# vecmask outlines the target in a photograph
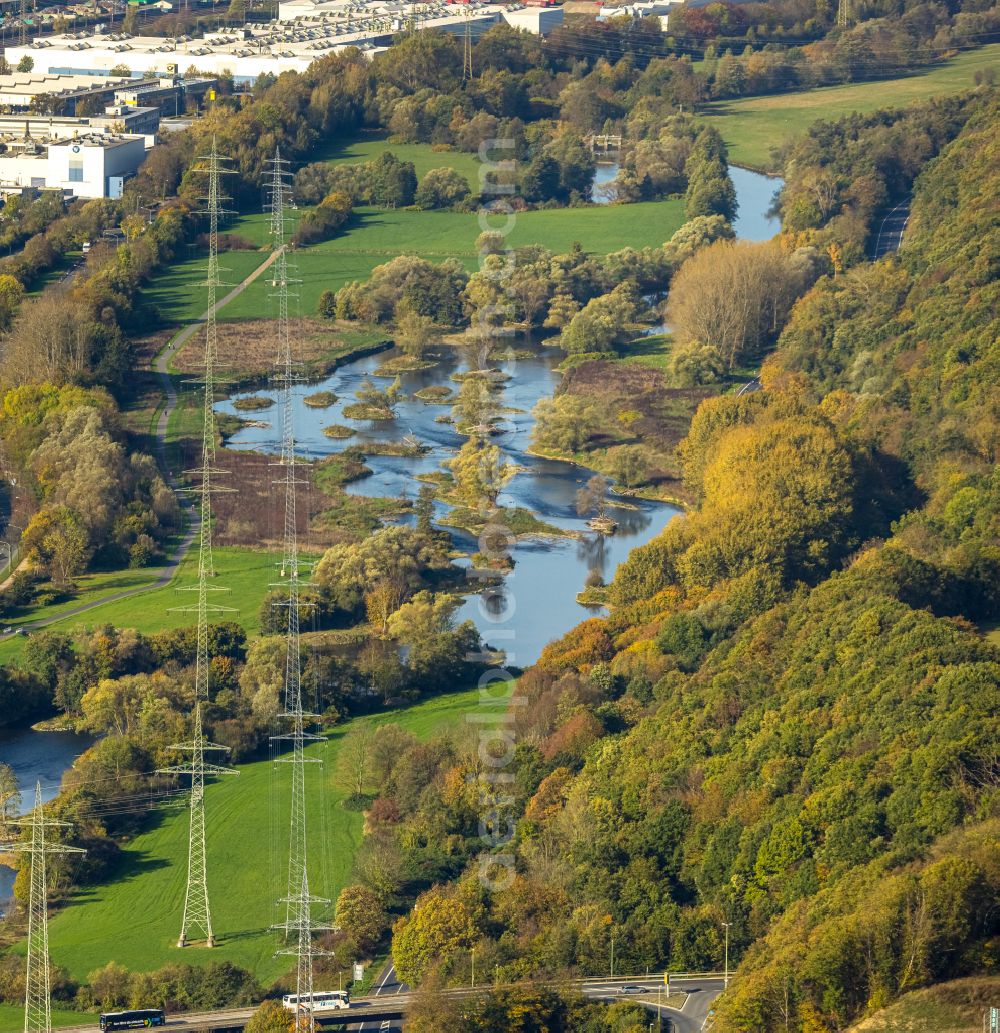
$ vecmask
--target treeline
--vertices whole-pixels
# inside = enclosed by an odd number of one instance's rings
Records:
[[[485,257],[482,270],[470,275],[455,260],[438,264],[413,256],[402,256],[374,269],[367,283],[351,282],[334,294],[326,291],[318,303],[321,314],[376,323],[396,322],[409,313],[428,318],[441,326],[460,328],[545,327],[561,332],[557,343],[569,354],[610,351],[629,335],[629,325],[652,313],[640,294],[664,290],[675,270],[698,249],[733,234],[727,221],[722,216],[699,216],[682,226],[662,248],[628,249],[605,256],[590,255],[578,247],[565,255],[555,255],[537,244],[515,249],[514,271],[501,280],[496,271],[509,261],[500,253],[503,243],[501,236],[486,231],[477,242],[477,248]]]
[[[85,984],[76,984],[62,969],[54,968],[51,973],[52,1003],[81,1012],[115,1011],[130,1008],[160,1007],[169,1012],[248,1006],[258,1002],[264,991],[250,973],[228,962],[211,962],[205,965],[169,965],[149,973],[133,973],[113,961],[103,968],[90,973]],[[8,954],[0,958],[0,1000],[12,1006],[24,1006],[24,962],[20,957]]]
[[[781,155],[786,177],[778,202],[783,230],[798,243],[828,248],[838,266],[865,259],[870,236],[877,230],[876,217],[907,197],[923,167],[949,143],[972,115],[990,103],[993,90],[985,89],[954,97],[938,99],[909,108],[849,115],[832,122],[818,121],[786,147]]]
[[[471,954],[509,981],[529,973],[605,972],[612,935],[622,969],[717,968],[727,923],[739,977],[717,1005],[717,1028],[734,1033],[837,1030],[909,989],[986,969],[1000,925],[988,902],[1000,889],[996,848],[996,687],[1000,680],[1000,652],[976,629],[1000,618],[998,523],[996,222],[998,101],[984,101],[916,181],[912,236],[903,257],[821,278],[796,305],[763,374],[763,391],[703,402],[680,455],[696,508],[630,557],[609,588],[612,616],[586,622],[547,650],[520,680],[508,714],[514,745],[503,792],[512,799],[514,869],[504,886],[487,891],[480,877],[489,854],[476,820],[485,806],[494,825],[497,789],[472,751],[426,771],[415,811],[400,807],[392,780],[383,784],[371,810],[393,815],[391,838],[461,863],[461,874],[427,891],[394,930],[393,959],[406,978],[465,982]]]

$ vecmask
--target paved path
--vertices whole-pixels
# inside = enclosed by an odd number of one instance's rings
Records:
[[[98,600],[82,603],[55,616],[36,620],[17,625],[19,630],[34,631],[107,604],[164,587],[172,581],[183,559],[198,533],[197,513],[189,501],[179,494],[179,486],[167,461],[166,450],[166,438],[169,419],[176,407],[178,398],[174,377],[169,370],[170,363],[179,350],[204,324],[208,315],[207,310],[196,320],[177,333],[153,360],[152,368],[159,378],[165,395],[165,403],[158,415],[156,426],[156,443],[157,461],[165,478],[177,496],[186,518],[187,530],[162,567],[156,569],[157,575],[154,581],[146,585],[111,594]],[[217,302],[216,311],[221,309],[240,294],[264,272],[277,259],[279,252],[275,251],[249,275]]]
[[[896,253],[901,246],[903,234],[906,228],[910,213],[910,200],[907,199],[894,207],[884,216],[880,225],[872,253],[873,260],[878,260],[890,254]]]

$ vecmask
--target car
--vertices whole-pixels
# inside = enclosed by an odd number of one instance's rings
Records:
[[[12,626],[4,627],[2,633],[5,635],[11,634],[14,630]]]
[[[617,993],[630,995],[647,993],[650,991],[646,987],[635,984],[625,984],[617,988]]]

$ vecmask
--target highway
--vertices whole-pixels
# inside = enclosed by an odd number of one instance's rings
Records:
[[[658,1013],[671,1021],[673,1033],[701,1033],[712,1004],[723,988],[722,975],[714,974],[671,976],[670,987],[672,996],[686,995],[680,1007],[658,1006],[657,989],[662,986],[662,974],[608,978],[594,977],[551,983],[539,981],[539,985],[574,988],[593,1000],[627,1000],[642,1004],[654,1017]],[[324,1028],[342,1028],[360,1033],[385,1033],[402,1030],[402,1020],[414,994],[410,987],[398,982],[393,968],[390,964],[382,974],[373,994],[353,999],[349,1013],[329,1012],[317,1016],[317,1022]],[[240,1031],[253,1014],[254,1007],[169,1015],[165,1028],[180,1033],[207,1033],[214,1031]],[[462,999],[486,992],[493,987],[453,988],[442,991],[442,997]],[[59,1033],[100,1033],[97,1025],[63,1027]],[[626,984],[646,988],[647,993],[622,994],[619,989]]]
[[[897,252],[901,246],[903,234],[909,219],[911,202],[907,199],[894,207],[883,218],[875,242],[872,254],[873,261]]]

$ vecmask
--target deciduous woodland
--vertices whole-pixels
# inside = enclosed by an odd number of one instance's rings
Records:
[[[143,1004],[175,1011],[261,1003],[250,1033],[281,1033],[285,1014],[272,1001],[293,986],[260,910],[211,957],[172,954],[171,865],[187,845],[175,813],[148,810],[177,794],[160,773],[189,732],[197,641],[189,618],[172,614],[154,571],[183,542],[186,520],[172,486],[201,448],[200,404],[186,387],[159,427],[165,399],[148,363],[200,302],[167,297],[161,280],[186,276],[203,247],[204,154],[214,145],[232,159],[223,261],[249,276],[267,259],[260,189],[276,151],[293,163],[299,218],[289,243],[314,292],[293,333],[311,377],[359,355],[373,362],[317,436],[333,451],[304,465],[299,529],[310,568],[301,662],[328,770],[317,850],[331,858],[335,925],[316,978],[333,986],[355,960],[377,972],[387,960],[416,992],[407,1031],[644,1031],[649,1017],[639,1003],[597,1004],[541,984],[606,972],[612,941],[616,972],[718,971],[727,950],[734,980],[715,1002],[714,1033],[835,1033],[922,987],[995,972],[1000,947],[997,754],[1000,677],[1000,98],[989,74],[915,105],[822,118],[787,138],[774,129],[776,237],[766,243],[737,239],[727,115],[705,102],[898,75],[997,36],[997,11],[984,3],[870,5],[840,28],[835,5],[781,2],[681,8],[666,35],[649,21],[570,22],[546,41],[497,27],[477,41],[465,76],[461,42],[435,32],[404,34],[373,61],[352,50],[236,94],[224,80],[214,104],[158,143],[119,201],[10,200],[0,227],[0,431],[7,525],[17,525],[21,556],[0,594],[3,622],[65,621],[0,642],[0,727],[46,719],[93,736],[50,808],[88,853],[52,861],[54,995],[83,1012]],[[246,777],[209,788],[230,811],[268,807],[270,743],[282,713],[288,619],[271,569],[279,528],[268,455],[225,447],[244,419],[275,420],[270,325],[262,311],[221,328],[221,348],[248,394],[220,424],[217,462],[241,492],[215,509],[219,581],[239,596],[239,612],[212,624],[206,728]],[[568,459],[585,468],[572,499],[600,549],[627,506],[672,498],[686,509],[616,569],[572,589],[601,610],[504,677],[511,744],[501,792],[474,719],[475,684],[505,657],[461,610],[464,594],[518,573],[510,553],[490,551],[487,528],[566,544],[565,531],[507,496],[521,470],[500,445],[510,416],[531,419],[520,457]],[[468,359],[459,373],[414,393],[457,438],[448,459],[393,497],[351,492],[379,456],[418,461],[430,447],[411,433],[378,440],[370,428],[399,425],[407,374],[433,367],[447,348]],[[511,404],[501,363],[554,348],[559,386],[529,413]],[[23,1000],[23,907],[0,923],[0,1003]],[[454,243],[497,187],[533,234],[515,248],[493,229]],[[224,908],[253,910],[258,869],[232,855],[218,866]],[[584,248],[575,231],[607,209],[647,238]],[[620,169],[596,208],[593,133],[621,134]],[[902,249],[870,260],[887,209],[910,206]],[[430,225],[448,249],[397,247],[376,224],[388,211],[418,239]],[[463,1004],[440,991],[471,981],[473,963],[499,987]],[[19,809],[15,776],[0,762],[0,834]],[[238,850],[252,852],[270,833],[258,825],[230,829]],[[512,167],[481,161],[481,143],[507,139]],[[304,406],[332,410],[346,395],[309,385]],[[119,925],[147,902],[153,919],[130,940]],[[502,851],[511,877],[489,885],[481,876]],[[199,361],[194,338],[171,360],[187,374]],[[151,589],[123,602],[112,597],[124,585]],[[14,895],[24,903],[28,868],[20,867]]]

